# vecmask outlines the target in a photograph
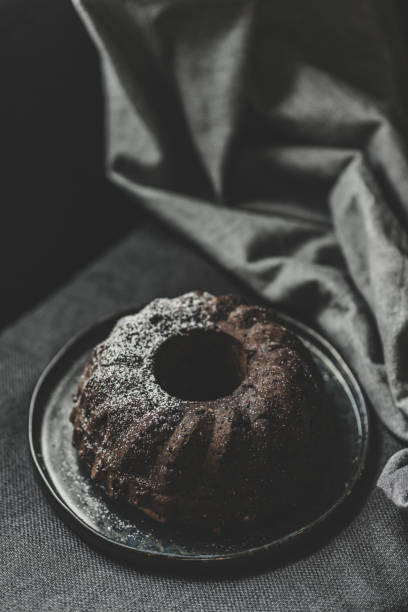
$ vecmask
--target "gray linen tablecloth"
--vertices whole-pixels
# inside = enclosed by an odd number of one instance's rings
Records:
[[[119,564],[94,551],[67,528],[54,513],[36,482],[29,459],[26,430],[29,399],[34,385],[42,369],[64,341],[97,318],[161,295],[174,295],[203,286],[214,293],[241,292],[243,288],[212,265],[202,256],[152,223],[140,227],[119,245],[46,302],[3,333],[0,339],[0,533],[0,609],[21,611],[46,610],[98,611],[109,610],[172,610],[218,612],[229,610],[357,610],[405,610],[408,602],[408,548],[406,519],[378,487],[360,498],[363,504],[322,542],[297,552],[297,556],[281,565],[238,576],[206,577],[161,574]],[[401,447],[382,425],[376,431],[375,455],[372,459],[373,469],[378,471],[388,456]]]

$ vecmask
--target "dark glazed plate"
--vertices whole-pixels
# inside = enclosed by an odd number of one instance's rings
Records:
[[[31,400],[29,419],[29,440],[31,456],[38,476],[50,500],[63,519],[85,540],[100,550],[121,560],[158,563],[162,566],[220,566],[234,562],[248,561],[273,552],[280,554],[284,546],[297,541],[331,516],[353,491],[364,471],[368,446],[368,416],[363,394],[351,371],[331,345],[314,331],[286,316],[279,314],[278,318],[298,335],[311,352],[324,378],[327,396],[327,407],[333,417],[335,433],[330,455],[335,458],[328,469],[328,473],[317,493],[311,495],[278,525],[275,520],[251,529],[238,531],[222,537],[209,538],[156,523],[130,506],[110,502],[90,480],[77,459],[76,451],[71,444],[72,428],[68,418],[80,375],[93,347],[107,336],[117,319],[128,312],[118,314],[93,326],[72,339],[57,354],[40,377]]]

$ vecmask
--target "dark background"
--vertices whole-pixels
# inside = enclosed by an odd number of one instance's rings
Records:
[[[0,70],[2,83],[0,100],[1,148],[1,188],[2,222],[0,231],[1,285],[0,328],[12,320],[59,285],[136,223],[137,207],[105,179],[103,156],[103,111],[99,64],[95,49],[68,0],[0,0]]]
[[[137,205],[109,183],[104,176],[103,147],[103,109],[99,62],[93,45],[68,0],[0,0],[0,68],[2,87],[0,101],[1,149],[1,190],[2,222],[0,230],[1,283],[0,329],[56,288],[134,226],[141,214]],[[408,3],[401,0],[398,5],[405,31],[408,23]]]

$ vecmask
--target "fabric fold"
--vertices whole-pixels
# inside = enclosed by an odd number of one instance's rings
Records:
[[[381,9],[370,0],[336,2],[331,0],[277,2],[178,0],[141,1],[73,0],[101,53],[107,100],[107,172],[113,181],[133,195],[137,202],[194,242],[214,260],[276,306],[312,324],[337,347],[358,376],[378,417],[398,437],[408,442],[408,372],[406,352],[408,337],[408,234],[408,167],[403,123],[404,93],[391,40],[401,33],[394,27],[391,37],[387,24],[397,22],[394,2]],[[405,48],[402,36],[395,48]]]

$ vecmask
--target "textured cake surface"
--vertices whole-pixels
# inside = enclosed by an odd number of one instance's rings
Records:
[[[252,521],[265,515],[282,512],[297,500],[300,488],[313,470],[313,458],[318,441],[322,411],[322,389],[319,375],[308,351],[295,335],[276,322],[272,310],[247,304],[240,298],[195,292],[171,299],[156,299],[138,313],[119,320],[108,338],[94,349],[81,378],[71,417],[74,426],[73,443],[95,479],[112,499],[124,498],[158,521],[174,521],[217,529],[232,521]]]

